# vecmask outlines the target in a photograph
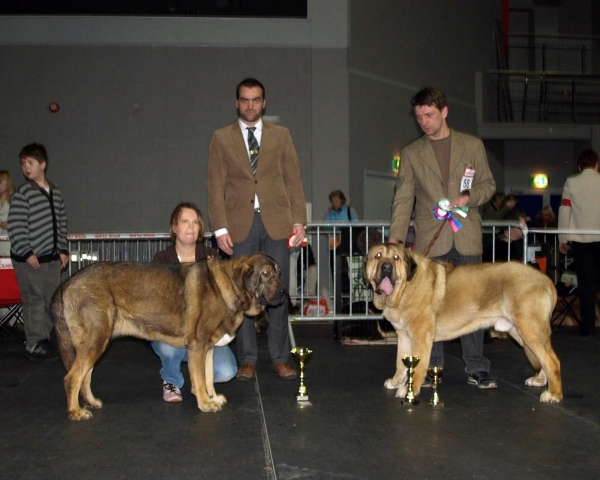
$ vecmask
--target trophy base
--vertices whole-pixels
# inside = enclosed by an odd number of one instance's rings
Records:
[[[419,399],[407,399],[405,398],[401,400],[401,405],[406,406],[413,406],[419,404]]]
[[[442,408],[444,407],[444,403],[443,402],[440,402],[436,403],[430,403],[431,407],[436,408]]]
[[[310,398],[306,395],[297,395],[296,398],[298,402],[308,401],[309,399]]]
[[[312,406],[312,403],[309,401],[307,396],[298,396],[297,399],[297,403],[298,407],[303,408],[307,407]],[[304,398],[304,400],[301,399]]]

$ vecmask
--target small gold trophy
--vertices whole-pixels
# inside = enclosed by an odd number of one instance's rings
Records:
[[[413,377],[416,365],[420,362],[420,357],[406,355],[401,358],[403,363],[408,369],[408,390],[406,396],[402,401],[402,404],[415,405],[419,403],[419,400],[416,396],[413,389]]]
[[[444,403],[440,399],[438,392],[438,386],[444,370],[443,367],[437,366],[429,367],[428,370],[429,375],[433,378],[432,386],[433,394],[429,403],[433,407],[437,408],[438,407],[443,407]]]
[[[304,383],[305,373],[305,366],[313,352],[309,349],[304,347],[294,347],[291,351],[299,365],[300,369],[300,382],[297,394],[297,401],[300,403],[304,403],[310,405],[308,401],[308,397],[307,388]]]

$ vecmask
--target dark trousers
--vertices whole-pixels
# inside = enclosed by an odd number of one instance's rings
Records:
[[[577,276],[577,282],[579,294],[581,313],[581,333],[584,335],[592,335],[595,331],[595,296],[599,286],[598,278],[600,270],[600,242],[592,242],[588,243],[572,242],[572,250],[575,261],[575,268]]]
[[[287,240],[272,240],[268,235],[262,221],[261,214],[257,212],[254,216],[254,220],[249,235],[244,242],[234,244],[234,258],[259,252],[265,253],[273,257],[279,265],[281,270],[281,279],[286,289],[289,289],[290,267],[290,255],[287,246]],[[283,303],[275,307],[268,307],[268,346],[271,359],[273,363],[288,363],[290,347],[288,324],[288,304],[287,296]],[[256,365],[258,356],[255,325],[255,318],[245,316],[242,325],[236,334],[238,361],[240,365],[247,364]]]
[[[463,359],[466,365],[465,370],[469,375],[481,371],[489,372],[491,363],[487,358],[483,356],[483,350],[484,330],[477,331],[460,337],[463,355]],[[444,261],[456,265],[476,264],[481,262],[481,255],[469,256],[464,256],[458,253],[453,246],[448,253],[439,257],[433,257],[432,260]],[[434,342],[431,355],[430,366],[444,366],[444,361],[443,342]],[[463,295],[469,295],[469,288],[478,288],[477,285],[465,285]]]
[[[14,269],[20,289],[23,306],[23,320],[26,339],[25,343],[27,350],[32,351],[38,342],[49,339],[53,326],[49,313],[50,304],[54,293],[61,282],[61,271],[59,259],[49,262],[40,264],[39,268],[35,269],[25,262],[13,262]]]

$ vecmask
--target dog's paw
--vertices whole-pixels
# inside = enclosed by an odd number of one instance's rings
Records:
[[[406,398],[406,396],[408,392],[408,388],[406,385],[403,385],[399,386],[396,393],[396,397],[401,398]]]
[[[84,408],[80,408],[80,409],[68,412],[68,415],[70,419],[75,421],[86,420],[90,419],[93,415],[90,411]]]
[[[221,405],[220,405],[214,401],[208,401],[210,402],[206,402],[198,403],[198,408],[203,412],[210,412],[214,413],[220,410],[221,410]]]
[[[547,390],[541,394],[540,398],[540,402],[545,403],[558,403],[562,400],[561,399],[553,395]]]
[[[389,379],[387,379],[384,384],[384,386],[386,389],[390,389],[394,390],[399,388],[400,387],[400,383],[399,383],[396,385],[393,384],[393,378]]]
[[[547,379],[541,379],[536,376],[526,379],[525,384],[526,386],[535,387],[542,387],[547,385]]]
[[[98,409],[102,408],[103,404],[103,403],[100,399],[94,398],[92,401],[88,400],[85,402],[85,406],[88,407],[96,409]]]
[[[539,387],[546,386],[548,382],[547,378],[545,374],[542,369],[536,376],[534,376],[527,379],[526,378],[525,384],[526,386],[535,387]]]
[[[228,402],[225,396],[221,394],[215,394],[215,395],[211,397],[211,400],[222,406],[223,405]]]

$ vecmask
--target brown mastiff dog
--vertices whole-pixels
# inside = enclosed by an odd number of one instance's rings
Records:
[[[374,291],[374,304],[393,325],[398,335],[398,347],[395,376],[385,382],[385,388],[398,389],[396,397],[405,398],[407,391],[407,370],[401,359],[405,354],[421,357],[414,374],[414,390],[417,395],[425,378],[433,342],[453,339],[476,330],[492,327],[499,331],[507,332],[523,347],[530,362],[537,373],[525,382],[527,386],[543,386],[548,384],[548,389],[541,394],[540,401],[550,403],[559,402],[563,398],[559,361],[551,346],[550,318],[557,300],[557,293],[551,280],[545,275],[531,267],[517,262],[455,266],[444,262],[432,261],[397,244],[382,244],[371,248],[365,262],[365,274]]]
[[[129,262],[105,262],[94,264],[80,271],[59,287],[53,299],[51,308],[58,336],[60,353],[67,372],[64,381],[67,398],[68,416],[74,420],[90,419],[92,413],[78,404],[80,394],[85,405],[94,408],[101,408],[103,403],[92,394],[91,379],[94,365],[105,350],[112,337],[129,336],[164,342],[176,347],[188,349],[188,363],[192,391],[198,400],[198,408],[205,412],[217,412],[226,401],[225,397],[215,392],[213,382],[213,346],[225,345],[233,339],[245,313],[252,316],[259,313],[268,305],[279,305],[285,298],[286,292],[280,278],[280,269],[274,259],[262,253],[226,261],[211,258],[199,263],[175,265],[165,265]]]

